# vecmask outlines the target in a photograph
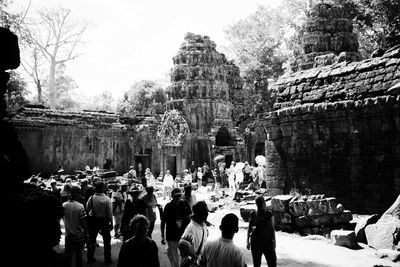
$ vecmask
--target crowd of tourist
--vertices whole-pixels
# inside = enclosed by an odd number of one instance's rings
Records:
[[[65,244],[65,252],[67,266],[72,266],[72,261],[75,257],[75,266],[82,266],[83,250],[87,248],[87,264],[97,261],[94,256],[97,245],[96,240],[99,233],[102,237],[104,248],[104,264],[111,264],[113,260],[111,256],[111,233],[118,239],[122,238],[123,243],[117,261],[117,266],[131,266],[133,262],[138,266],[160,266],[157,245],[152,237],[157,214],[160,214],[161,244],[166,245],[168,257],[172,267],[195,266],[246,266],[243,253],[232,241],[234,235],[238,230],[238,217],[231,213],[223,217],[220,224],[221,236],[218,240],[207,241],[208,233],[207,227],[211,225],[207,220],[209,211],[206,202],[198,201],[193,191],[196,184],[205,185],[212,181],[215,192],[219,194],[219,187],[228,181],[230,192],[239,189],[242,183],[246,181],[246,188],[262,186],[264,168],[251,166],[246,162],[238,169],[234,161],[227,169],[224,162],[212,170],[206,163],[201,167],[195,167],[193,162],[180,177],[173,177],[168,169],[162,177],[156,179],[149,168],[145,169],[140,178],[132,165],[124,176],[123,182],[108,183],[89,168],[85,170],[92,175],[82,179],[67,176],[62,180],[60,175],[44,179],[34,176],[29,179],[29,183],[50,191],[59,199],[64,210]],[[256,200],[258,210],[250,215],[247,248],[251,250],[255,266],[260,266],[262,253],[266,258],[269,266],[276,266],[275,239],[272,214],[266,210],[264,197]],[[169,202],[164,206],[158,203],[155,191]],[[155,186],[161,184],[162,188]]]

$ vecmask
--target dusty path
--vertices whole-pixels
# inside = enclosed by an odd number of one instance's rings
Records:
[[[381,266],[398,267],[400,264],[386,259],[380,259],[375,254],[375,250],[365,245],[360,244],[361,248],[357,250],[353,250],[342,247],[332,245],[330,240],[321,238],[310,240],[295,234],[290,234],[283,232],[277,232],[277,248],[278,266],[309,267],[364,267]],[[236,214],[240,217],[238,208],[231,209],[228,207],[210,214],[208,220],[215,226],[209,227],[209,239],[214,239],[220,237],[220,232],[218,228],[221,218],[227,213],[232,212]],[[241,247],[245,254],[247,265],[251,267],[252,263],[251,253],[245,248],[245,244],[247,228],[247,223],[240,220],[240,229],[234,238],[234,242]],[[159,251],[158,253],[160,261],[161,267],[170,267],[169,261],[165,252],[166,247],[161,244],[160,231],[160,221],[158,216],[153,234],[153,238],[158,245]],[[96,249],[95,255],[97,262],[86,266],[94,267],[103,266],[103,252],[101,236],[99,234],[98,241],[100,247]],[[112,254],[113,264],[108,266],[116,266],[119,252],[122,242],[122,240],[112,239]],[[198,200],[207,198],[209,194],[198,194]],[[265,259],[263,259],[262,266],[267,266]],[[158,199],[161,204],[166,203],[162,199]]]

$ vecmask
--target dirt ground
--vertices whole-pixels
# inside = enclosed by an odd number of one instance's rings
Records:
[[[387,259],[380,259],[375,254],[375,250],[365,245],[360,243],[360,248],[356,250],[352,250],[347,248],[332,245],[331,240],[320,236],[316,236],[302,237],[298,235],[277,231],[276,235],[278,266],[313,267],[365,267],[380,266],[399,267],[400,263],[395,263]],[[251,253],[245,248],[246,240],[247,226],[248,224],[241,219],[238,205],[232,200],[232,196],[224,199],[224,207],[217,210],[209,215],[208,221],[214,225],[209,228],[209,240],[217,238],[221,235],[218,228],[221,218],[226,214],[231,212],[236,214],[240,219],[239,225],[240,231],[234,236],[234,243],[241,247],[245,255],[247,266],[253,267]],[[158,245],[158,253],[161,266],[166,267],[170,266],[168,258],[166,254],[166,246],[161,244],[160,229],[160,221],[158,216],[153,234],[153,238]],[[96,262],[87,266],[93,267],[104,266],[103,261],[103,252],[101,236],[99,234],[98,239],[99,246],[95,254]],[[119,250],[123,241],[116,239],[112,239],[112,254],[113,264],[108,266],[116,266],[117,264]],[[205,190],[196,191],[197,200],[208,200],[211,194]],[[161,198],[158,198],[159,203],[163,205],[167,202]],[[262,266],[267,266],[265,259],[263,259]],[[60,243],[63,248],[63,238]],[[84,260],[86,263],[86,258],[84,255]],[[214,202],[209,205],[215,205]]]

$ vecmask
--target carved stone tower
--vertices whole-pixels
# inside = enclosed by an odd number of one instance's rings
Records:
[[[341,6],[334,0],[320,0],[314,4],[312,0],[309,3],[309,15],[304,26],[304,34],[302,39],[303,51],[304,54],[298,58],[292,65],[292,70],[296,71],[308,69],[315,67],[328,65],[339,62],[346,61],[359,61],[361,58],[358,52],[358,41],[357,36],[353,31],[353,22],[351,17],[345,8]]]
[[[238,156],[237,149],[239,139],[235,130],[232,116],[234,96],[237,91],[242,89],[242,83],[237,66],[227,60],[223,54],[216,51],[216,44],[206,36],[196,35],[192,33],[187,33],[177,55],[173,58],[174,66],[171,73],[171,80],[172,84],[168,89],[169,100],[167,104],[167,110],[162,120],[159,132],[159,142],[162,148],[163,154],[162,171],[167,169],[178,174],[193,160],[197,166],[202,166],[205,162],[211,165],[215,154],[224,153],[228,159],[234,159]]]

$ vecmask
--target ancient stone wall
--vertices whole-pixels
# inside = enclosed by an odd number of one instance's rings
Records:
[[[31,108],[26,108],[23,112],[13,118],[12,123],[16,129],[19,138],[28,155],[32,173],[54,174],[60,164],[67,173],[72,173],[76,170],[83,170],[87,164],[91,167],[98,166],[102,168],[107,159],[111,160],[113,169],[123,175],[135,161],[135,156],[143,154],[143,150],[152,149],[150,141],[143,142],[137,127],[138,122],[130,120],[131,126],[127,120],[123,125],[118,116],[112,114],[93,112],[68,112]],[[152,153],[150,162],[153,161],[157,162],[158,153]],[[153,174],[159,173],[158,164],[154,164]]]
[[[282,78],[278,81],[278,100],[273,111],[265,117],[264,126],[267,130],[266,153],[268,164],[268,179],[274,186],[288,192],[294,188],[304,194],[324,194],[328,196],[334,196],[353,212],[371,212],[384,211],[394,200],[400,192],[400,98],[398,94],[391,95],[388,90],[400,82],[400,49],[398,48],[387,52],[383,57],[350,63],[344,62],[328,66],[301,71]]]

